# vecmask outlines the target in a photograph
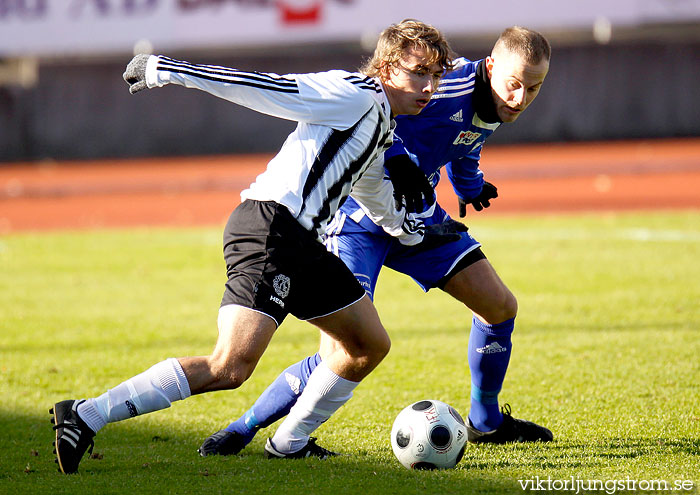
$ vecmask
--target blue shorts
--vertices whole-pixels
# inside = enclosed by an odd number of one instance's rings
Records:
[[[467,233],[462,233],[460,240],[427,251],[403,245],[395,238],[387,234],[364,215],[359,221],[352,220],[359,215],[354,214],[352,219],[348,213],[353,211],[354,200],[349,199],[329,225],[325,242],[327,248],[341,259],[355,276],[370,297],[373,298],[378,276],[383,265],[413,278],[424,291],[440,286],[441,281],[469,254],[480,248],[480,243]],[[424,223],[428,224],[441,223],[450,217],[440,206],[436,205],[435,214]]]

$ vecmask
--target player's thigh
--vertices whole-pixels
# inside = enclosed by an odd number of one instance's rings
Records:
[[[445,282],[465,264],[469,263],[478,258],[484,258],[479,249],[481,244],[467,233],[462,233],[460,239],[432,249],[424,250],[417,246],[402,246],[398,241],[394,241],[386,257],[384,265],[394,270],[407,275],[414,279],[425,292],[433,288],[443,288]]]
[[[219,332],[216,344],[210,356],[183,357],[179,359],[188,380],[192,394],[197,394],[210,391],[237,388],[251,375],[258,361],[264,352],[276,328],[274,320],[267,316],[244,307],[231,305],[220,307],[218,322]]]
[[[352,273],[365,291],[369,298],[373,298],[378,276],[391,243],[390,237],[373,234],[356,227],[331,233],[326,238],[325,245],[329,251],[339,257]],[[319,353],[324,360],[338,350],[342,350],[342,346],[334,337],[322,331],[321,333]],[[346,220],[346,224],[351,223],[350,219]]]
[[[378,365],[390,349],[390,339],[380,320],[377,312],[369,297],[365,296],[355,303],[332,314],[322,317],[309,320],[326,334],[330,340],[326,340],[327,347],[322,346],[326,355],[322,354],[324,360],[335,372],[348,379],[359,381]]]
[[[365,231],[343,231],[326,236],[325,244],[328,250],[340,258],[352,273],[371,299],[373,299],[378,276],[392,240],[390,237],[378,235]]]
[[[457,271],[444,285],[444,291],[463,303],[490,325],[500,323],[516,316],[517,310],[517,301],[512,293],[505,284],[487,259],[481,259]]]
[[[316,326],[352,355],[359,355],[369,352],[373,349],[384,350],[390,345],[389,337],[380,320],[376,309],[366,294],[362,299],[351,305],[329,315],[308,320]]]
[[[220,308],[218,318],[218,326],[219,332],[212,358],[232,365],[237,364],[253,368],[267,348],[277,327],[275,320],[263,313],[239,305],[225,305]]]

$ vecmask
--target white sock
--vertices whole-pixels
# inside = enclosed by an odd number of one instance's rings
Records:
[[[96,398],[87,400],[78,406],[77,411],[79,415],[92,430],[96,432],[108,423],[119,421],[138,415],[170,407],[171,402],[184,399],[191,395],[190,388],[183,370],[178,360],[173,357],[159,363],[142,373],[124,382]]]
[[[309,435],[331,416],[336,411],[352,397],[352,392],[359,383],[344,379],[328,368],[325,362],[321,362],[310,375],[306,387],[286,418],[276,431],[272,439],[275,449],[282,453],[292,453],[298,451],[308,443]]]

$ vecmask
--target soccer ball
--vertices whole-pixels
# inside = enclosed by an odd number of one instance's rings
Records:
[[[399,413],[394,422],[391,433],[391,443],[394,454],[402,465],[409,469],[442,469],[453,468],[461,459],[464,453],[467,438],[466,431],[466,426],[460,414],[451,406],[438,400],[422,400],[406,407]]]

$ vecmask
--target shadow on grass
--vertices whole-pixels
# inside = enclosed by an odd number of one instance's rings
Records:
[[[616,438],[596,445],[596,447],[604,451],[598,454],[603,457],[611,458],[628,459],[639,457],[660,451],[666,451],[670,453],[700,456],[700,439],[692,439],[688,438],[676,439],[661,438],[649,439],[630,439]]]
[[[309,459],[294,461],[266,460],[263,455],[264,432],[238,456],[201,458],[195,451],[209,432],[188,425],[146,422],[139,418],[108,426],[97,435],[94,453],[81,463],[80,475],[67,476],[58,474],[52,451],[53,432],[47,407],[41,406],[36,414],[22,415],[0,410],[0,448],[2,455],[0,466],[0,493],[122,493],[137,490],[142,493],[240,493],[329,494],[360,493],[364,495],[392,493],[413,494],[523,493],[518,481],[536,473],[553,473],[562,477],[570,473],[593,473],[612,458],[623,461],[661,452],[671,455],[700,456],[700,439],[615,439],[589,444],[561,441],[550,444],[493,446],[468,446],[464,459],[455,470],[428,472],[407,471],[397,463],[389,449],[376,448],[324,461]]]
[[[507,493],[516,488],[516,481],[496,474],[475,472],[473,477],[468,468],[433,472],[406,470],[396,462],[390,452],[364,451],[354,455],[344,455],[329,460],[307,459],[290,461],[268,460],[263,455],[264,432],[238,456],[201,458],[195,451],[207,435],[191,427],[146,423],[139,418],[108,426],[97,435],[93,453],[83,458],[79,474],[67,476],[58,473],[52,444],[54,437],[48,407],[42,405],[38,414],[24,415],[0,410],[0,449],[2,456],[0,467],[0,493],[73,493],[90,494],[123,493],[137,490],[141,493],[223,493],[268,494],[277,492],[284,494],[326,494],[360,493],[364,495],[394,493],[408,494],[429,492],[445,494],[484,493]]]
[[[589,443],[560,440],[547,444],[532,444],[486,445],[468,448],[464,459],[458,468],[465,469],[491,471],[495,469],[511,470],[522,469],[528,472],[539,472],[572,470],[578,472],[595,471],[618,460],[621,465],[628,461],[639,458],[651,458],[661,456],[676,456],[687,457],[700,456],[700,438],[650,438],[646,439],[632,438],[615,438]]]

